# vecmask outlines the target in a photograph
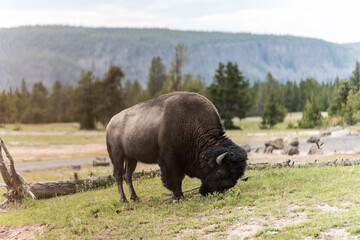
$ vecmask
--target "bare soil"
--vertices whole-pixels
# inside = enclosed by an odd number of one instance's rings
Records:
[[[274,230],[264,232],[264,235],[274,235],[278,233],[276,230],[285,227],[285,226],[289,226],[307,221],[309,219],[306,213],[302,212],[300,213],[290,213],[289,216],[283,217],[274,218],[270,217],[266,219],[267,218],[252,218],[246,222],[237,224],[229,227],[226,233],[227,239],[248,239],[254,236],[258,232],[267,228],[273,228]]]
[[[0,226],[0,239],[5,240],[24,240],[37,239],[37,235],[41,235],[43,231],[46,224],[26,224],[28,225],[12,226]]]
[[[26,161],[41,160],[51,160],[64,159],[77,158],[85,156],[103,156],[106,152],[106,148],[105,144],[97,143],[91,144],[86,144],[52,145],[37,145],[19,146],[13,145],[8,147],[9,150],[13,157],[16,162]]]

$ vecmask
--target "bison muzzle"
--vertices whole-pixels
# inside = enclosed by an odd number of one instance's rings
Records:
[[[202,183],[199,192],[203,195],[215,192],[223,192],[236,184],[239,178],[243,176],[246,166],[247,152],[227,138],[218,112],[214,105],[206,98],[196,93],[175,92],[160,96],[156,98],[136,105],[122,111],[111,119],[106,130],[107,149],[112,162],[116,181],[121,200],[127,201],[123,188],[123,178],[126,182],[133,201],[139,200],[132,183],[132,175],[138,162],[153,164],[159,164],[161,171],[161,178],[164,186],[173,192],[173,198],[175,202],[183,197],[182,186],[182,181],[186,175],[200,179]]]

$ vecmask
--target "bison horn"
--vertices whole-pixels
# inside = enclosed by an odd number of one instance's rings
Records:
[[[216,161],[218,165],[221,165],[222,163],[223,158],[227,155],[227,152],[224,153],[220,155],[216,158]]]

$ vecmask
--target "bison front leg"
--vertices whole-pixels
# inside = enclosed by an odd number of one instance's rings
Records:
[[[127,186],[131,196],[130,199],[132,199],[134,201],[140,201],[140,199],[137,195],[134,189],[132,181],[132,175],[136,168],[137,162],[135,159],[126,158],[125,163],[125,180],[127,184]]]
[[[160,158],[159,160],[159,164],[161,171],[161,178],[163,183],[165,187],[173,192],[173,202],[176,203],[183,197],[182,186],[182,180],[184,179],[185,175],[175,159],[175,158],[168,157],[166,158]]]

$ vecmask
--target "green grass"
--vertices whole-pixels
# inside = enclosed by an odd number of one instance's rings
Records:
[[[31,223],[47,223],[45,231],[38,239],[170,239],[176,237],[183,239],[224,239],[233,230],[251,224],[259,227],[249,236],[260,239],[302,239],[306,237],[316,238],[331,230],[344,229],[349,236],[360,237],[360,184],[358,180],[360,173],[360,166],[348,167],[297,168],[252,170],[245,173],[251,178],[246,182],[240,182],[232,189],[226,193],[203,197],[195,192],[185,193],[185,199],[179,204],[172,204],[171,199],[166,199],[162,194],[168,192],[163,186],[159,178],[134,180],[135,189],[143,202],[137,203],[131,202],[127,204],[121,203],[115,186],[108,189],[101,189],[45,200],[28,200],[9,206],[6,213],[0,213],[0,225],[21,225]],[[20,131],[14,131],[16,125],[7,125],[0,130],[6,132],[1,136],[9,146],[25,146],[68,145],[77,144],[105,143],[105,131],[79,131],[77,123],[67,123],[65,124],[42,124],[20,125]],[[287,120],[270,130],[259,129],[260,119],[234,122],[244,130],[228,130],[227,135],[237,143],[258,141],[251,138],[255,133],[270,136],[280,134],[287,135],[295,130],[286,129],[287,123],[294,120]],[[20,173],[29,181],[46,181],[68,179],[73,176],[74,170],[67,168],[43,170]],[[111,174],[111,167],[94,169],[90,166],[84,166],[78,173],[80,177],[87,177],[91,171],[97,175]],[[200,185],[200,181],[186,177],[183,183],[183,189],[188,189]],[[5,200],[0,196],[0,201]],[[4,192],[2,187],[0,194]]]
[[[105,143],[105,132],[100,132],[96,134],[86,135],[88,134],[81,135],[77,134],[57,135],[6,135],[1,138],[6,142],[17,145],[18,144],[28,145],[45,144],[65,144],[69,145],[74,144],[82,144],[101,143]]]
[[[44,223],[49,224],[44,234],[38,238],[43,239],[56,239],[60,237],[64,239],[167,239],[175,237],[179,237],[183,239],[224,238],[228,230],[249,222],[259,224],[261,229],[253,233],[253,237],[258,238],[293,239],[302,239],[307,236],[316,237],[330,229],[344,228],[350,235],[360,237],[360,211],[360,182],[358,178],[360,174],[360,166],[354,167],[336,167],[254,170],[245,172],[251,178],[246,182],[240,182],[232,189],[226,193],[203,197],[196,193],[185,193],[185,199],[179,204],[172,204],[170,199],[166,199],[161,195],[168,191],[162,186],[160,178],[135,180],[134,184],[138,194],[143,200],[139,203],[131,202],[127,204],[119,202],[117,190],[115,186],[108,189],[95,190],[87,192],[45,200],[26,200],[10,208],[7,213],[0,213],[0,225],[20,225],[30,223]],[[197,186],[201,183],[196,179],[185,178],[182,188],[187,189]],[[292,222],[298,216],[305,216],[301,221]],[[326,210],[323,206],[327,206],[331,210]]]
[[[105,142],[105,131],[99,131],[95,130],[91,131],[79,131],[79,123],[50,123],[48,124],[8,124],[1,127],[0,130],[4,132],[1,136],[4,141],[9,142],[16,142],[16,144],[79,144],[100,143]],[[21,129],[14,130],[17,126]]]
[[[11,131],[36,132],[64,132],[62,131],[71,132],[77,131],[80,129],[80,125],[77,123],[48,123],[46,124],[9,124],[3,125],[0,129],[0,130]]]

